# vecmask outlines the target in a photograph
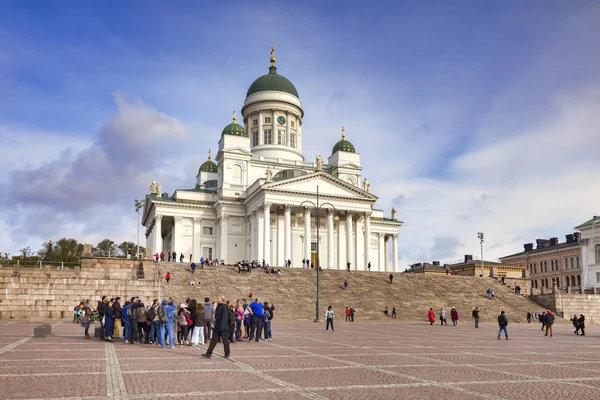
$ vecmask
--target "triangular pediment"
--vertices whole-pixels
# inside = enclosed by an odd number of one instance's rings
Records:
[[[231,154],[229,155],[234,154],[248,156],[252,156],[251,152],[243,148],[239,147],[233,147],[222,150],[219,150],[219,151],[216,158],[219,159],[220,156],[224,153]]]
[[[319,188],[319,194],[323,196],[342,197],[375,201],[378,198],[372,194],[361,189],[324,172],[315,173],[288,179],[276,182],[265,183],[262,188],[266,191],[282,191],[280,192],[315,194],[317,185]]]

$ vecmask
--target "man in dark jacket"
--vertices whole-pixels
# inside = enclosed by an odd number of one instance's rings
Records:
[[[550,337],[554,336],[553,335],[553,329],[554,317],[553,313],[549,310],[546,312],[545,319],[545,326],[546,330],[545,332],[545,336],[548,336],[548,332]]]
[[[501,313],[498,317],[499,330],[497,339],[501,341],[501,333],[504,332],[506,340],[510,340],[508,336],[507,326],[508,324],[508,320],[505,314],[505,311],[501,311]]]
[[[201,355],[204,357],[209,359],[220,338],[222,340],[224,347],[224,358],[229,358],[230,354],[229,333],[229,311],[222,294],[217,297],[217,305],[215,313],[215,323],[211,340],[209,347],[205,353]]]
[[[102,296],[102,297],[101,301],[98,301],[97,312],[98,310],[100,325],[101,323],[101,334],[100,339],[104,339],[104,325],[102,321],[103,321],[107,306],[108,301],[107,296]]]
[[[120,297],[116,297],[115,301],[114,301],[112,309],[113,309],[114,321],[114,340],[118,340],[122,331],[122,325],[123,321],[122,312],[122,307],[120,303],[121,298]]]

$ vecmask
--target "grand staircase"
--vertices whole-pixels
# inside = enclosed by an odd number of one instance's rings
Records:
[[[356,309],[356,320],[384,320],[383,307],[396,307],[399,320],[426,320],[428,311],[431,306],[437,313],[442,306],[448,311],[448,321],[451,307],[456,307],[462,321],[470,321],[472,308],[479,305],[481,322],[495,322],[500,311],[504,310],[512,322],[525,322],[527,311],[541,312],[544,308],[524,295],[518,295],[495,279],[459,276],[440,276],[398,273],[394,275],[393,284],[388,283],[388,273],[325,270],[320,272],[320,309],[322,317],[327,306],[331,305],[339,318],[343,318],[346,306]],[[223,294],[228,300],[249,299],[249,294],[275,304],[277,318],[283,320],[312,320],[315,316],[316,288],[316,270],[283,268],[280,275],[268,274],[261,270],[254,270],[250,273],[239,273],[233,266],[206,267],[199,269],[192,276],[187,263],[159,263],[159,273],[163,278],[160,284],[161,297],[174,296],[177,302],[183,302],[187,297],[203,302],[205,296],[215,301],[217,294]],[[488,299],[486,292],[489,287],[495,292],[495,299]],[[171,274],[170,284],[166,284],[164,277],[167,271]],[[344,290],[344,280],[349,282],[349,290]],[[190,286],[191,279],[196,283],[201,282],[200,286]]]

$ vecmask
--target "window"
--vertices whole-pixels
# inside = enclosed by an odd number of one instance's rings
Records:
[[[551,260],[551,270],[554,271],[555,269],[555,267],[554,260]]]
[[[568,269],[569,267],[568,262],[568,258],[565,258],[564,261],[565,269]]]
[[[317,244],[316,242],[312,242],[311,245],[311,252],[316,252],[317,250]]]
[[[548,268],[547,261],[546,261],[542,264],[544,264],[544,272],[548,272]]]
[[[578,268],[582,267],[580,265],[580,258],[578,255],[576,258],[576,267]]]
[[[295,126],[295,121],[290,121],[291,123],[291,127],[294,128]]]
[[[600,282],[600,272],[597,272],[596,275],[597,282]]]
[[[202,254],[205,259],[212,260],[212,248],[210,247],[203,247],[203,254]]]
[[[253,146],[257,146],[259,142],[258,132],[253,132]]]
[[[574,258],[572,257],[571,256],[570,262],[571,268],[575,268]]]
[[[578,275],[577,278],[577,286],[581,286],[581,275]]]
[[[272,144],[272,133],[271,129],[268,129],[264,130],[264,144]]]
[[[296,137],[294,133],[291,133],[290,136],[290,146],[294,148],[296,147]]]
[[[600,244],[597,244],[595,247],[595,262],[596,264],[600,264]]]
[[[258,119],[253,119],[253,126],[257,126],[258,124]]]
[[[231,175],[232,179],[232,184],[235,185],[243,185],[243,179],[242,168],[238,165],[233,165],[232,167],[232,171]]]
[[[284,144],[284,131],[282,130],[278,130],[277,137],[277,144]]]
[[[203,234],[206,235],[213,235],[213,228],[211,227],[203,227]]]
[[[576,286],[575,276],[572,276],[571,279],[571,286]]]
[[[264,119],[264,123],[269,124],[271,123],[271,117],[265,117]]]

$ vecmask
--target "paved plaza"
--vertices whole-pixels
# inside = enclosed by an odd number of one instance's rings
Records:
[[[53,322],[53,336],[36,340],[31,336],[35,323],[0,322],[0,398],[5,399],[178,399],[182,398],[279,400],[286,399],[476,399],[600,399],[600,328],[590,327],[585,337],[574,336],[570,325],[558,325],[554,337],[544,337],[538,324],[517,324],[508,326],[512,341],[496,340],[497,327],[491,324],[483,324],[477,331],[467,322],[457,327],[411,322],[363,322],[347,323],[337,320],[335,332],[326,332],[323,325],[306,322],[274,323],[273,332],[275,340],[266,342],[233,344],[231,360],[220,358],[221,344],[210,360],[200,357],[203,348],[178,348],[174,350],[161,350],[158,346],[115,344],[83,339],[83,329],[70,322]]]

